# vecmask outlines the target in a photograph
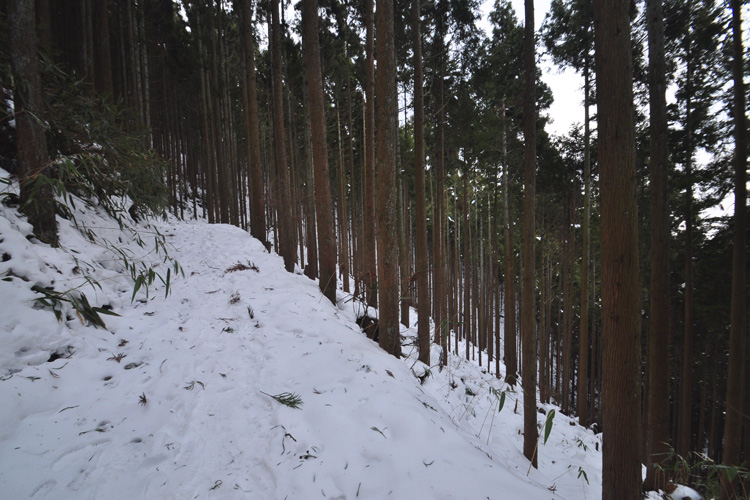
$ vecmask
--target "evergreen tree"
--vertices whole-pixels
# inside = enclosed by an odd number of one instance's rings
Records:
[[[591,166],[590,139],[591,120],[589,111],[592,89],[592,64],[594,43],[592,2],[585,0],[576,0],[572,2],[553,0],[550,5],[550,10],[542,30],[542,40],[553,59],[559,65],[572,67],[583,74],[584,80],[584,209],[582,228],[581,299],[578,378],[577,411],[581,425],[587,426],[589,422],[588,407],[589,347],[590,259]]]
[[[538,438],[536,403],[537,369],[536,287],[535,272],[535,221],[536,201],[535,197],[536,169],[536,73],[534,19],[534,7],[533,0],[525,0],[524,60],[525,89],[524,96],[524,206],[523,241],[523,282],[521,312],[521,327],[523,362],[522,372],[524,395],[524,456],[531,461],[533,466],[537,467],[536,449]]]
[[[745,285],[746,279],[746,246],[747,190],[746,99],[744,82],[742,33],[741,26],[741,6],[739,0],[732,0],[732,49],[734,89],[734,104],[733,109],[735,144],[734,158],[735,180],[735,201],[732,270],[731,321],[729,344],[729,368],[727,376],[726,417],[724,432],[724,446],[723,463],[729,465],[739,465],[741,457],[741,448],[742,418],[748,416],[742,414],[742,395],[747,393],[747,386],[743,392],[742,365],[747,369],[747,361],[744,357],[744,343],[748,342],[746,329],[747,317],[747,309]],[[734,481],[726,471],[722,479],[723,485],[722,498],[727,499],[739,498]]]
[[[669,244],[671,230],[669,216],[668,193],[668,172],[669,166],[667,133],[668,129],[666,109],[666,78],[662,0],[648,0],[646,9],[649,51],[649,88],[651,147],[650,152],[650,178],[651,252],[650,317],[648,337],[648,412],[646,416],[647,451],[646,462],[649,468],[644,485],[644,490],[665,490],[667,480],[654,465],[662,462],[668,453],[669,437],[669,346],[670,331]],[[689,422],[689,413],[685,421]]]
[[[640,309],[635,154],[635,134],[633,113],[632,66],[629,7],[631,2],[625,0],[611,1],[595,0],[594,5],[598,117],[599,121],[599,160],[601,193],[602,313],[603,363],[602,400],[604,432],[602,478],[602,499],[607,500],[640,498],[641,493],[640,412]]]
[[[378,0],[376,13],[378,69],[377,74],[377,161],[378,167],[377,188],[377,249],[379,308],[379,342],[381,347],[389,353],[397,357],[401,357],[401,349],[399,319],[399,284],[398,275],[399,267],[397,237],[397,209],[396,154],[398,106],[395,93],[396,85],[394,29],[394,0]]]
[[[324,102],[320,52],[318,34],[317,0],[304,0],[302,5],[303,19],[303,42],[305,50],[305,66],[312,139],[314,183],[318,244],[320,255],[319,278],[319,286],[324,295],[335,305],[337,284],[336,275],[336,253],[330,182],[329,176],[327,142],[324,109]]]
[[[55,216],[55,205],[51,183],[49,178],[50,172],[45,134],[41,82],[37,51],[37,41],[34,0],[12,0],[8,7],[8,18],[11,71],[15,85],[14,92],[14,115],[16,122],[17,163],[22,211],[27,215],[35,236],[40,240],[53,246],[58,246],[57,224]]]
[[[281,40],[281,25],[279,19],[279,0],[273,0],[271,4],[271,42],[273,85],[273,108],[274,152],[278,191],[277,203],[280,244],[280,253],[284,259],[284,264],[287,271],[293,272],[297,260],[296,243],[296,234],[292,219],[290,174],[287,162],[286,143],[286,134],[284,125]]]
[[[414,130],[415,152],[415,194],[416,216],[416,266],[415,270],[418,298],[418,332],[419,360],[428,365],[430,364],[430,341],[429,318],[430,306],[428,280],[429,265],[428,256],[425,175],[424,124],[423,74],[422,65],[420,0],[412,0],[412,29],[414,64]]]

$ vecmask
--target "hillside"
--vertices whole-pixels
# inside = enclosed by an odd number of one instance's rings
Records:
[[[54,249],[30,239],[31,228],[13,209],[0,204],[0,269],[3,304],[0,319],[0,488],[3,498],[92,499],[185,498],[248,499],[580,499],[601,497],[601,438],[557,411],[547,443],[538,445],[539,470],[530,469],[522,454],[522,396],[473,363],[454,356],[443,370],[424,367],[415,362],[414,329],[402,329],[404,359],[398,360],[380,350],[353,322],[363,308],[342,292],[336,308],[320,295],[316,283],[302,275],[285,273],[281,259],[237,227],[171,219],[133,226],[144,242],[139,247],[132,231],[79,202],[76,220],[97,235],[98,244],[88,240],[69,221],[59,218],[61,249]],[[93,306],[105,306],[120,316],[102,315],[107,329],[91,325],[64,302],[59,323],[50,309],[39,305],[32,284],[61,291],[78,288]],[[163,278],[174,265],[153,250],[160,232],[170,256],[178,261],[185,274],[171,275],[169,295],[157,276],[147,297],[143,286],[136,294],[122,258],[151,263]],[[286,393],[300,397],[299,408],[291,408],[270,397]],[[547,416],[540,411],[538,419],[541,429]],[[433,345],[432,360],[438,360],[438,348]]]

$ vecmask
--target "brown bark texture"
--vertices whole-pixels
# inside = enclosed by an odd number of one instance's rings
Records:
[[[735,201],[731,308],[731,320],[729,346],[729,362],[726,391],[726,416],[724,432],[724,449],[722,462],[727,465],[739,465],[741,456],[742,408],[743,399],[742,366],[748,362],[743,355],[743,344],[747,341],[746,320],[747,309],[745,285],[746,277],[746,241],[747,157],[746,134],[747,125],[745,111],[746,96],[743,80],[743,53],[741,23],[741,1],[732,0],[732,41],[734,90],[735,146],[734,162],[735,172]],[[722,498],[730,499],[739,498],[734,490],[734,485],[725,477],[723,481]]]
[[[283,114],[283,98],[281,54],[281,28],[279,18],[279,0],[272,0],[272,62],[273,84],[273,117],[275,160],[278,179],[278,196],[277,205],[280,245],[280,253],[284,260],[285,269],[292,273],[297,259],[296,252],[296,235],[292,215],[292,204],[290,186],[290,173],[287,165],[286,144],[286,137]]]
[[[510,218],[510,180],[509,167],[507,159],[507,137],[506,122],[507,124],[505,100],[503,100],[500,110],[502,129],[503,171],[503,207],[504,249],[504,322],[504,359],[506,367],[505,381],[513,387],[517,383],[518,367],[516,352],[516,308],[515,285],[514,253],[513,248],[512,230]]]
[[[535,197],[536,183],[536,75],[534,21],[534,7],[533,0],[525,0],[524,70],[525,78],[524,107],[524,210],[523,241],[523,278],[521,320],[522,352],[522,381],[524,396],[524,438],[523,451],[534,467],[537,467],[537,449],[538,439],[536,393],[537,377],[536,312],[535,297],[536,293],[535,278],[535,219],[536,201]]]
[[[587,52],[585,57],[584,68],[584,209],[582,228],[581,294],[579,354],[577,402],[577,413],[580,425],[587,427],[590,422],[588,409],[589,387],[589,295],[590,242],[591,178],[590,153],[590,128],[589,105],[590,82],[589,69],[589,57]]]
[[[247,158],[250,177],[250,229],[251,235],[260,241],[266,248],[270,247],[266,235],[265,212],[265,199],[260,148],[259,119],[258,110],[255,59],[255,45],[252,30],[252,9],[251,0],[238,0],[242,22],[240,30],[242,38],[245,67],[245,125],[247,136]]]
[[[399,267],[397,234],[398,222],[397,178],[396,173],[397,122],[396,77],[394,29],[394,0],[378,0],[376,11],[377,50],[378,58],[377,85],[377,150],[376,154],[378,167],[377,190],[377,258],[378,278],[380,347],[399,358],[401,354],[399,316]]]
[[[666,106],[666,83],[663,13],[662,0],[647,0],[646,5],[649,57],[650,149],[650,201],[651,223],[650,232],[651,242],[650,271],[651,275],[650,294],[650,317],[648,333],[648,383],[646,424],[647,442],[646,463],[649,467],[643,490],[665,489],[667,476],[653,465],[664,462],[669,451],[669,348],[670,328],[669,251],[670,229],[668,197],[668,147],[667,138],[668,128]],[[686,457],[689,450],[690,422],[690,384],[684,379],[680,402],[680,433],[685,436],[680,442],[680,453]]]
[[[51,184],[44,182],[43,176],[48,175],[48,163],[47,146],[44,129],[43,106],[37,48],[34,0],[16,0],[9,2],[8,11],[11,72],[15,83],[14,92],[14,117],[16,121],[17,159],[22,208],[33,228],[34,235],[41,241],[54,246],[58,245],[57,228]]]
[[[364,261],[365,268],[364,281],[367,288],[367,304],[371,307],[377,307],[378,301],[378,292],[375,231],[376,227],[375,172],[375,85],[374,58],[375,51],[374,32],[374,0],[365,0],[365,11],[366,36],[365,47],[366,52],[365,75],[365,165],[364,188],[364,234],[365,244]]]
[[[305,64],[311,125],[313,168],[319,256],[319,285],[322,292],[332,303],[336,305],[336,247],[329,171],[323,95],[318,32],[317,0],[303,0],[303,42],[305,50]]]
[[[417,253],[414,265],[414,273],[417,279],[417,342],[419,346],[419,360],[428,365],[430,364],[430,295],[429,284],[427,280],[430,269],[429,257],[427,253],[427,196],[425,188],[424,116],[424,90],[423,86],[424,74],[422,67],[422,38],[420,26],[421,21],[419,0],[412,0],[411,22],[412,38],[414,49],[414,163],[416,226],[416,246]]]
[[[602,320],[603,364],[602,373],[603,445],[602,500],[641,498],[641,452],[640,313],[641,303],[638,274],[638,231],[636,197],[635,141],[633,103],[629,0],[594,0],[595,37],[595,61],[598,90],[600,190],[601,194]]]

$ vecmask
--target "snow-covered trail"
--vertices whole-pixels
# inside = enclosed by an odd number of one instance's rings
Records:
[[[356,329],[353,303],[341,300],[337,309],[319,294],[316,283],[303,276],[284,272],[281,258],[269,254],[245,232],[231,226],[172,221],[160,227],[186,276],[173,279],[171,294],[165,300],[162,288],[154,287],[148,300],[142,294],[131,304],[132,287],[107,281],[96,295],[97,304],[110,304],[121,317],[105,317],[109,331],[82,326],[76,317],[58,325],[51,312],[33,310],[25,297],[27,310],[41,316],[31,327],[54,330],[74,348],[72,357],[44,363],[55,344],[48,341],[31,347],[42,352],[0,383],[1,401],[0,489],[3,498],[112,498],[300,498],[538,498],[541,489],[547,498],[558,498],[515,465],[495,460],[487,446],[463,428],[415,378],[409,364],[388,356]],[[304,403],[301,409],[287,408],[265,394],[297,393]],[[31,344],[50,335],[30,331]],[[31,260],[40,245],[27,245],[25,251]],[[236,264],[257,268],[231,271]],[[50,259],[49,249],[35,258]],[[77,252],[86,252],[77,240]]]

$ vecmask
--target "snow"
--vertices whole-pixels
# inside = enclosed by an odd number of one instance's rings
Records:
[[[109,246],[90,242],[69,221],[59,218],[61,249],[53,249],[31,238],[31,228],[15,210],[0,204],[0,292],[3,298],[0,324],[0,484],[3,498],[66,499],[200,498],[233,499],[373,499],[584,499],[601,497],[601,437],[557,411],[549,441],[538,446],[539,470],[531,469],[522,455],[522,396],[472,362],[451,356],[447,368],[427,367],[416,362],[415,328],[403,328],[405,360],[389,356],[362,334],[353,320],[364,308],[341,291],[335,307],[319,293],[316,281],[284,271],[283,261],[239,228],[197,221],[155,220],[133,226],[147,244],[140,248],[128,226],[123,230],[95,209],[77,201],[77,221],[124,252],[131,262],[146,261],[164,276],[168,267],[149,242],[154,229],[166,237],[168,252],[180,263],[185,275],[172,276],[169,296],[165,297],[165,286],[156,279],[147,296],[142,288],[131,303],[133,286],[122,259]],[[109,305],[118,316],[103,316],[107,329],[85,325],[67,303],[63,305],[61,323],[50,310],[35,305],[33,284],[83,292],[94,306]],[[284,393],[299,395],[303,403],[295,410],[270,397]],[[503,409],[498,413],[498,391],[507,391]],[[439,360],[438,346],[432,346],[432,361]],[[99,285],[85,284],[85,274]],[[547,415],[538,413],[540,429]]]

